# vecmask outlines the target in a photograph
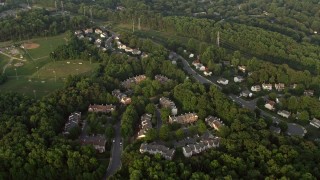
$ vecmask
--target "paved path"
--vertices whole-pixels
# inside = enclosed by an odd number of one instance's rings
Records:
[[[197,73],[194,69],[192,69],[187,60],[182,57],[174,52],[172,52],[172,54],[181,60],[184,66],[184,68],[188,73],[188,74],[193,76],[197,81],[203,84],[207,83],[212,84],[219,88],[219,89],[223,89],[219,85],[214,82],[211,81]],[[255,99],[251,101],[246,101],[239,97],[235,95],[228,95],[229,98],[234,102],[240,105],[245,108],[252,110],[254,110],[258,107],[256,105],[258,98]],[[297,124],[289,123],[285,122],[288,124],[288,128],[287,133],[289,135],[294,135],[303,136],[306,132],[305,128],[302,126]],[[269,113],[263,110],[258,108],[260,111],[262,116],[264,117],[268,117],[272,119],[276,122],[277,122],[281,121],[286,122],[284,121]]]
[[[115,136],[114,141],[112,145],[111,156],[108,168],[105,175],[103,179],[107,179],[107,178],[115,173],[120,167],[121,169],[121,159],[122,147],[121,130],[121,121],[118,121],[115,125],[114,127],[115,131]]]

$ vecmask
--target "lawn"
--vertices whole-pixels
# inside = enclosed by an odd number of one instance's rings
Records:
[[[37,69],[28,69],[29,66],[32,67],[32,63],[27,64],[23,67],[17,68],[18,80],[12,67],[6,74],[10,75],[8,81],[2,85],[0,85],[0,92],[15,92],[27,95],[28,96],[34,97],[34,91],[35,89],[37,98],[39,98],[50,93],[51,92],[62,87],[63,87],[65,79],[70,75],[83,74],[89,73],[98,66],[98,63],[89,64],[90,62],[79,60],[72,60],[68,61],[46,62],[46,64],[39,68],[39,72]],[[28,75],[22,74],[22,72],[28,72]]]
[[[34,97],[34,93],[35,94],[37,99],[42,97],[59,88],[63,87],[64,83],[62,80],[57,81],[51,80],[42,81],[36,80],[34,79],[29,81],[29,77],[25,76],[23,77],[19,77],[17,80],[16,77],[10,77],[7,82],[2,85],[0,85],[0,93],[5,92],[16,92],[27,96]]]
[[[2,74],[3,68],[10,60],[10,58],[8,58],[8,57],[1,54],[0,55],[0,74]]]

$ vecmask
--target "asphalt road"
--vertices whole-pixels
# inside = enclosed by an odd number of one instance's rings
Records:
[[[116,173],[117,170],[121,168],[121,160],[122,146],[121,129],[121,121],[118,121],[115,125],[114,127],[115,131],[115,136],[114,141],[112,145],[112,149],[111,156],[108,168],[106,173],[103,179],[107,179],[110,176]]]
[[[156,108],[156,112],[157,122],[157,130],[159,131],[162,125],[162,122],[160,110],[157,106]]]
[[[207,83],[212,84],[219,88],[219,89],[223,89],[219,85],[214,82],[211,81],[197,73],[189,64],[186,59],[179,55],[174,52],[171,53],[177,58],[181,60],[184,66],[184,68],[188,73],[188,74],[193,76],[197,81],[203,84]],[[245,108],[252,110],[254,110],[257,108],[256,104],[258,99],[255,99],[251,101],[246,101],[239,97],[235,95],[228,95],[229,98],[234,102]],[[297,124],[291,123],[287,123],[288,125],[288,129],[286,133],[289,135],[294,135],[303,136],[306,132],[305,128],[302,126]],[[263,110],[259,109],[261,113],[262,116],[271,118],[272,119],[277,122],[282,121],[282,120],[271,114],[270,114]]]

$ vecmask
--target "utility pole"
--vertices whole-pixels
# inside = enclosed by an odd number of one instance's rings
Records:
[[[220,47],[220,32],[218,30],[217,37],[217,46]]]
[[[39,67],[35,67],[37,68],[37,74],[39,80]]]
[[[92,7],[90,7],[90,12],[91,20],[92,22]]]
[[[53,71],[55,78],[55,83],[56,81],[56,71]]]
[[[35,100],[36,98],[36,90],[33,90],[34,96]]]
[[[16,68],[14,69],[16,73],[16,79],[18,80],[17,68],[16,70]]]
[[[140,17],[138,20],[138,29],[141,30]]]
[[[64,8],[63,1],[61,1],[61,6],[63,14],[64,16]]]

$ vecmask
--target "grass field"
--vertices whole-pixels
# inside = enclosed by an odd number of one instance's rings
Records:
[[[47,57],[48,57],[51,52],[59,46],[66,43],[65,37],[66,39],[66,34],[63,34],[61,35],[50,37],[46,37],[35,39],[30,40],[30,42],[36,43],[40,45],[39,48],[34,49],[30,49],[26,50],[28,53],[35,61],[40,58]]]
[[[56,48],[61,45],[66,43],[66,33],[58,36],[37,38],[26,41],[20,42],[18,43],[30,42],[34,43],[39,44],[39,47],[34,49],[20,49],[25,52],[24,56],[27,60],[25,61],[13,60],[12,65],[7,67],[5,74],[9,77],[8,81],[2,85],[0,85],[0,92],[16,92],[24,94],[30,96],[34,97],[34,89],[38,98],[39,98],[59,88],[63,87],[64,81],[67,76],[79,74],[90,73],[94,68],[98,66],[98,63],[90,64],[90,62],[80,60],[58,61],[54,62],[49,58],[49,54]],[[0,70],[2,74],[2,68],[9,62],[10,58],[0,55]],[[18,62],[22,62],[24,66],[18,67],[12,66]],[[5,45],[10,46],[10,42],[2,42],[0,45]]]
[[[63,87],[65,79],[70,75],[82,74],[91,72],[94,68],[98,67],[98,63],[90,64],[90,62],[78,60],[71,60],[69,65],[67,62],[69,61],[64,61],[52,62],[48,63],[39,69],[39,71],[35,70],[31,75],[20,75],[18,70],[18,79],[15,75],[9,76],[9,80],[4,84],[0,86],[0,92],[15,92],[27,95],[33,97],[34,95],[34,89],[36,92],[36,96],[39,98],[59,88]]]
[[[8,57],[1,54],[0,55],[0,74],[2,73],[3,67],[10,61],[10,57],[9,59]]]

